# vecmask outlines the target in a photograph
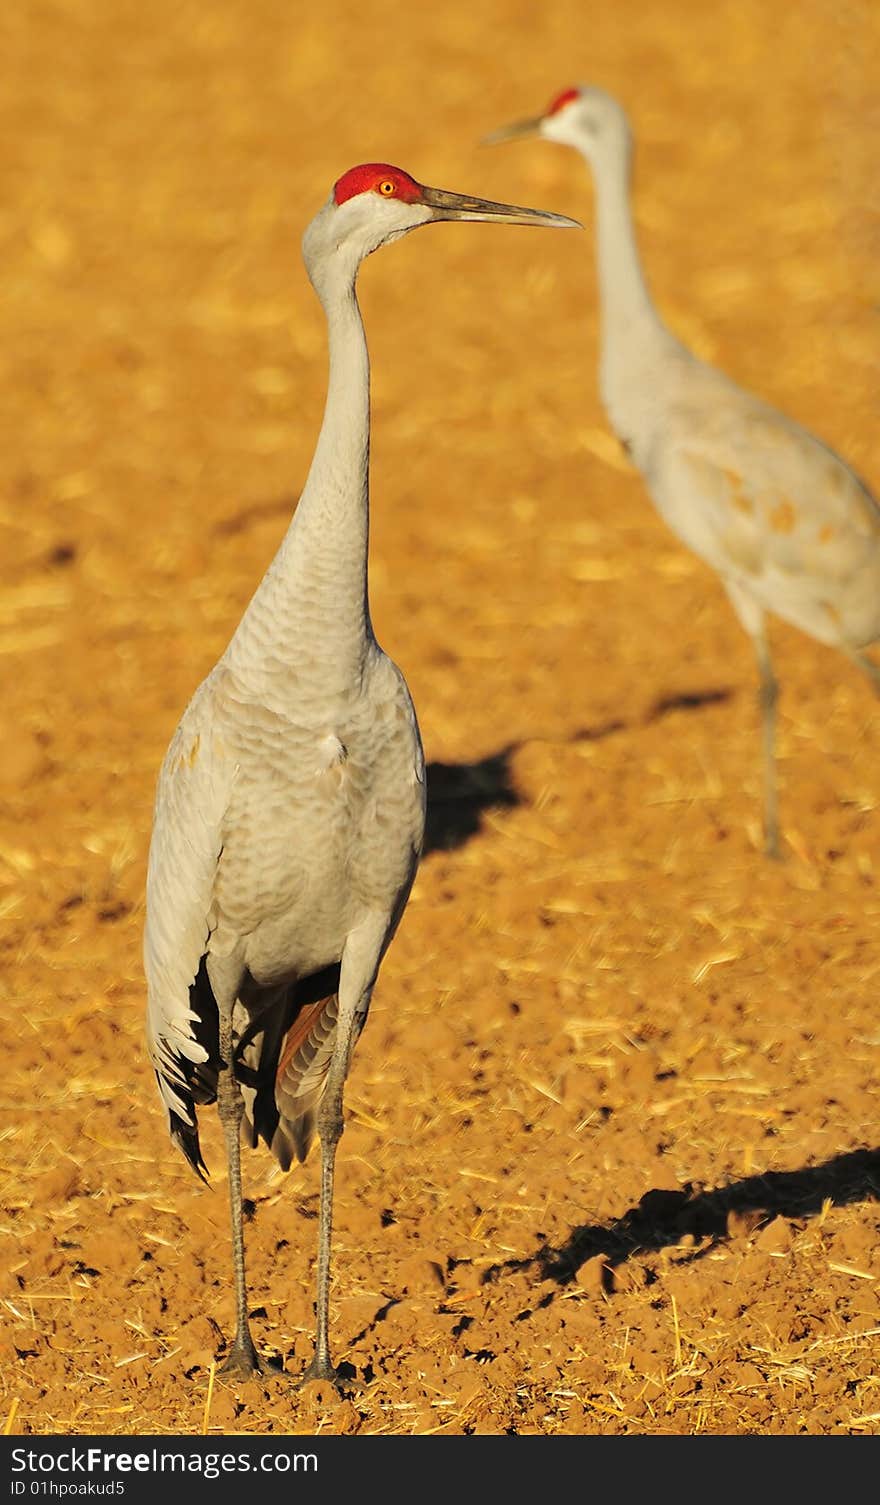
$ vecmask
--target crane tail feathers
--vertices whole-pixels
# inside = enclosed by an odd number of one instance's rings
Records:
[[[334,993],[303,1008],[286,1037],[275,1078],[274,1095],[280,1120],[279,1125],[299,1162],[305,1161],[315,1134],[318,1107],[322,1097],[335,1044],[338,1009],[338,996]]]
[[[291,984],[265,991],[239,1039],[235,1054],[235,1068],[245,1105],[243,1138],[254,1149],[262,1138],[285,1172],[295,1161],[305,1162],[316,1133],[318,1112],[336,1042],[340,966],[337,962]],[[208,1171],[201,1153],[195,1105],[216,1101],[219,1064],[218,1013],[203,957],[190,992],[195,1038],[202,1060],[178,1054],[156,1071],[168,1114],[170,1134],[199,1178],[207,1182]]]
[[[262,1138],[284,1170],[289,1169],[294,1160],[305,1161],[315,1135],[318,1112],[335,1044],[338,998],[339,967],[337,963],[299,981],[288,991],[284,1007],[276,1013],[273,1021],[261,1015],[262,1029],[243,1045],[240,1078],[245,1098],[247,1134],[252,1147]]]
[[[289,1171],[295,1159],[300,1163],[305,1161],[313,1139],[316,1125],[316,1114],[308,1114],[294,1123],[287,1120],[281,1121],[272,1138],[270,1148],[283,1171]]]

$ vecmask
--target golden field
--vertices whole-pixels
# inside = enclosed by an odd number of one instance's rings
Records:
[[[604,85],[626,102],[637,135],[636,218],[651,288],[670,325],[700,353],[811,427],[878,487],[880,18],[869,0],[770,7],[760,0],[635,0],[612,6],[496,0],[404,9],[381,0],[324,4],[35,0],[4,8],[0,227],[7,284],[0,348],[0,664],[7,721],[0,758],[0,1004],[4,1044],[0,1416],[11,1432],[712,1433],[880,1432],[880,1286],[877,1005],[880,982],[880,709],[846,660],[776,623],[784,863],[761,856],[761,771],[753,655],[716,578],[668,533],[612,437],[599,404],[591,184],[576,155],[536,142],[488,151],[479,138],[579,79]],[[212,1190],[201,1187],[168,1141],[143,1043],[142,895],[155,776],[178,715],[225,645],[280,540],[307,472],[324,402],[324,321],[299,259],[299,236],[342,170],[371,159],[396,163],[426,183],[576,215],[585,235],[449,224],[409,238],[368,262],[359,283],[373,366],[371,600],[377,636],[408,676],[430,766],[428,849],[353,1064],[339,1162],[332,1323],[352,1383],[344,1400],[277,1380],[231,1389],[212,1380],[233,1309],[222,1139],[213,1109],[203,1112]],[[283,1177],[263,1150],[244,1159],[254,1337],[295,1377],[311,1356],[318,1157]]]

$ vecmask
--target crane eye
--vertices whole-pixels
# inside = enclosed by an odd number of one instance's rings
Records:
[[[390,180],[386,179],[381,181],[378,185],[378,191],[384,196],[390,196],[394,194],[395,190],[395,184]]]

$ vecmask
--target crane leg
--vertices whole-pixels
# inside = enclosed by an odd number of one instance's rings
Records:
[[[244,1102],[234,1070],[232,1016],[234,997],[228,1004],[219,1006],[219,1043],[222,1066],[218,1081],[218,1112],[223,1129],[227,1153],[236,1309],[236,1333],[225,1362],[218,1373],[228,1378],[247,1378],[256,1373],[265,1373],[268,1368],[257,1352],[249,1330],[244,1251],[240,1140],[240,1128],[244,1110]]]
[[[304,1381],[321,1379],[338,1384],[338,1375],[330,1357],[329,1336],[329,1300],[332,1215],[336,1150],[343,1131],[342,1106],[344,1075],[338,1083],[328,1081],[318,1118],[321,1153],[321,1183],[318,1239],[315,1354],[304,1374]]]
[[[353,1048],[363,1024],[389,927],[387,917],[378,922],[371,922],[351,934],[346,942],[340,973],[336,1041],[317,1118],[321,1150],[321,1186],[318,1234],[315,1354],[302,1380],[327,1380],[338,1386],[338,1373],[331,1360],[329,1336],[329,1299],[334,1182],[336,1151],[343,1132],[343,1094]]]
[[[724,583],[730,600],[743,627],[752,639],[756,654],[759,672],[759,703],[762,725],[764,793],[764,853],[775,860],[781,857],[779,830],[775,743],[778,685],[774,674],[766,633],[764,608],[741,583],[725,578]]]
[[[765,633],[763,631],[754,638],[760,675],[759,700],[762,722],[764,773],[764,830],[766,855],[774,859],[781,858],[778,818],[778,803],[775,748],[776,714],[778,695],[778,684],[775,676]]]
[[[852,660],[872,683],[875,693],[880,694],[880,666],[870,658],[868,654],[863,651],[855,650],[848,653]]]

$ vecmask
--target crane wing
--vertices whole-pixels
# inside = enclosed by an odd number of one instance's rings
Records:
[[[169,1129],[197,1170],[202,1170],[193,1101],[212,1096],[216,1066],[210,1063],[211,1050],[203,1016],[193,1006],[198,994],[197,983],[211,928],[212,889],[222,846],[223,823],[237,767],[211,729],[209,680],[196,693],[171,742],[159,775],[148,869],[144,961],[147,983],[147,1040],[161,1095],[169,1115]]]
[[[715,400],[674,414],[669,442],[660,445],[649,481],[661,512],[684,540],[722,574],[758,581],[767,574],[803,579],[819,600],[828,589],[835,592],[858,572],[869,554],[880,545],[880,507],[859,477],[821,440],[770,407],[726,383],[724,394],[715,393]]]

